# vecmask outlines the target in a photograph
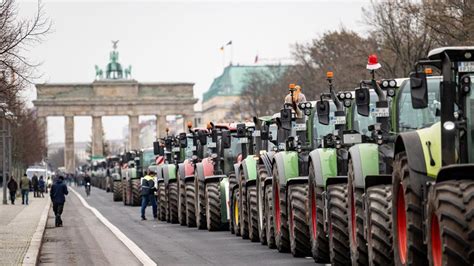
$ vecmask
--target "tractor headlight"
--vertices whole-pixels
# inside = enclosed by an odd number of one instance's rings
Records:
[[[350,92],[346,92],[348,93],[345,93],[345,98],[350,99],[352,98],[352,94]]]
[[[394,97],[395,95],[395,89],[393,88],[391,88],[387,90],[387,95],[390,97]]]
[[[389,81],[387,80],[383,80],[382,83],[382,87],[387,88],[389,85]]]
[[[450,131],[454,129],[455,127],[455,123],[451,121],[446,121],[443,125],[444,129]]]
[[[307,102],[306,104],[306,108],[311,108],[312,106],[311,102]]]
[[[393,88],[394,88],[398,85],[397,84],[396,80],[390,80],[389,82],[389,86]]]
[[[345,97],[345,93],[340,93],[339,96],[339,97],[342,101]]]
[[[311,114],[311,109],[306,109],[305,108],[304,113],[306,116],[310,116]]]
[[[344,106],[348,108],[349,107],[351,106],[351,100],[347,99],[345,100],[344,101]]]

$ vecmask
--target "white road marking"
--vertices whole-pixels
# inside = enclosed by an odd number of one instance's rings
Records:
[[[157,265],[150,257],[131,240],[121,231],[106,218],[95,208],[90,206],[84,198],[77,192],[71,187],[68,188],[79,198],[82,203],[87,209],[91,210],[98,219],[122,242],[123,242],[128,249],[132,252],[143,265]]]

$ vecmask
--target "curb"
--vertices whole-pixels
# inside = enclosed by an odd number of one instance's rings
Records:
[[[48,196],[48,201],[42,213],[37,227],[31,239],[30,244],[26,253],[23,259],[22,265],[36,265],[39,259],[39,253],[41,248],[42,242],[43,237],[46,226],[49,210],[51,205],[51,201]]]

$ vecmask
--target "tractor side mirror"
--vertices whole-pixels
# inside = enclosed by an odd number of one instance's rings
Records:
[[[179,140],[180,148],[186,148],[187,146],[187,137],[186,133],[180,133],[179,136]]]
[[[268,126],[263,126],[261,133],[261,140],[263,140],[264,141],[269,140],[269,131]]]
[[[285,108],[280,111],[280,117],[279,121],[280,125],[281,128],[287,130],[291,130],[292,114],[292,113],[291,109],[290,109]]]
[[[206,145],[207,143],[207,135],[204,131],[200,130],[198,132],[198,139],[201,144],[202,145]]]
[[[163,154],[163,150],[160,144],[160,142],[156,141],[154,142],[153,143],[153,149],[154,155],[161,155]]]
[[[412,107],[415,109],[422,109],[428,107],[428,97],[427,78],[425,73],[419,72],[415,72],[410,74],[410,85],[411,93]]]
[[[360,88],[355,90],[355,95],[357,110],[358,114],[366,117],[370,114],[369,110],[370,106],[370,94],[369,89],[365,88]]]
[[[245,124],[241,123],[236,125],[237,135],[238,138],[242,138],[246,136],[246,131]]]
[[[329,102],[325,100],[320,100],[322,101],[318,101],[317,106],[317,110],[318,120],[320,124],[327,125],[329,124],[329,119],[330,109]]]
[[[223,130],[221,134],[222,134],[221,137],[223,149],[227,149],[231,147],[231,136],[230,131],[226,130]]]

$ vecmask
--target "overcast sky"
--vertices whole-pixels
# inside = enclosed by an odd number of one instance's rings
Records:
[[[290,1],[284,2],[260,1],[256,2],[244,1],[221,1],[217,2],[193,1],[123,1],[119,2],[71,1],[44,1],[44,11],[53,22],[53,29],[42,44],[33,48],[27,55],[42,63],[38,71],[43,77],[36,82],[92,82],[95,74],[94,64],[104,68],[108,60],[108,54],[112,47],[111,40],[119,40],[120,63],[124,66],[133,65],[132,75],[136,80],[161,82],[174,81],[195,82],[194,94],[198,99],[207,90],[215,77],[223,72],[223,53],[218,49],[232,39],[233,45],[233,64],[252,64],[256,55],[262,58],[277,60],[291,57],[292,46],[296,43],[305,43],[327,31],[337,29],[343,26],[358,32],[364,32],[361,8],[367,4],[369,0],[349,1]],[[128,124],[127,117],[105,117],[103,120],[107,139],[117,139],[122,137],[122,128]],[[50,142],[64,142],[64,123],[62,118],[48,118],[48,138]],[[78,116],[75,120],[75,141],[89,141],[91,132],[91,118]],[[32,1],[21,1],[20,10],[23,15],[33,13],[37,4]],[[231,55],[230,47],[225,48],[225,63],[229,62]],[[27,95],[32,99],[37,97],[33,88]]]

